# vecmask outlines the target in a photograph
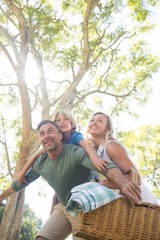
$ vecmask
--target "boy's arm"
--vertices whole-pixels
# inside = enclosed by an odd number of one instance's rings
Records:
[[[98,157],[95,149],[91,146],[90,145],[85,139],[82,139],[79,144],[80,144],[81,147],[83,147],[89,156],[92,162],[97,169],[102,173],[104,173],[106,170],[107,166],[107,162],[101,158]]]
[[[23,184],[19,185],[17,180],[13,181],[10,186],[10,187],[3,191],[0,195],[0,202],[4,200],[4,199],[8,197],[12,194],[16,192],[19,192],[25,188],[31,183],[40,177],[41,176],[36,170],[38,169],[35,167],[32,167],[36,169],[30,169],[25,176],[27,181],[25,182],[27,183],[21,183]]]
[[[25,177],[25,175],[30,168],[34,163],[37,158],[42,154],[45,152],[44,148],[43,148],[39,150],[34,154],[32,155],[26,163],[23,168],[20,172],[17,179],[20,185],[22,182],[26,182]]]
[[[0,202],[1,202],[6,198],[10,196],[11,194],[15,193],[15,192],[11,186],[9,188],[4,191],[4,192],[0,194]]]

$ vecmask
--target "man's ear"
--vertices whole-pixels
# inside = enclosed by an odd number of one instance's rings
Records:
[[[61,141],[63,139],[63,135],[61,131],[59,130],[58,131],[59,134],[60,136]]]

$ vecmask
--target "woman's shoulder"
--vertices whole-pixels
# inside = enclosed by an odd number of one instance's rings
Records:
[[[106,143],[105,145],[107,146],[108,144],[115,143],[120,144],[120,142],[116,139],[109,139]]]
[[[124,149],[126,152],[126,150],[122,143],[116,139],[111,139],[107,141],[105,145],[105,147],[110,147],[108,146],[112,147],[110,146],[115,147],[113,146],[117,147],[120,147]]]
[[[110,154],[115,154],[113,153],[118,152],[120,151],[124,152],[128,155],[129,153],[125,146],[123,146],[123,144],[119,141],[116,139],[112,139],[110,140],[105,144],[105,148],[109,155]]]

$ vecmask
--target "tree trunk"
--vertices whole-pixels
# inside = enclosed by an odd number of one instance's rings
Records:
[[[25,198],[25,190],[22,191],[11,195],[11,197],[7,198],[7,203],[5,207],[3,216],[0,228],[0,240],[18,240],[21,226],[23,213],[23,209]],[[32,156],[32,151],[36,152],[38,145],[37,137],[35,133],[30,132],[30,133],[29,137],[24,140],[22,145],[22,142],[21,144],[19,158],[17,161],[14,177],[15,178],[22,168],[27,158],[31,153]]]
[[[3,217],[2,222],[0,228],[0,239],[3,240],[17,240],[19,239],[20,227],[22,218],[24,201],[24,191],[21,191],[23,192],[13,194],[12,196],[8,198],[7,203],[5,208]]]

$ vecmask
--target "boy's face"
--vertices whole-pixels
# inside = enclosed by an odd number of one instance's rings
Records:
[[[70,119],[64,115],[60,114],[62,115],[59,114],[56,119],[55,121],[58,125],[60,129],[62,132],[62,133],[69,132],[72,130],[72,125]]]
[[[42,145],[46,151],[52,151],[60,147],[62,143],[61,141],[62,139],[62,135],[60,131],[51,123],[47,123],[47,124],[42,125],[39,130],[39,138]]]

